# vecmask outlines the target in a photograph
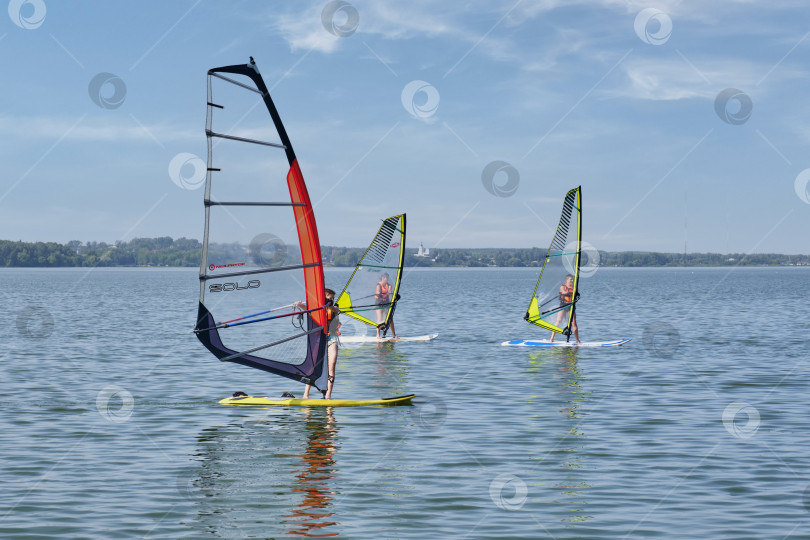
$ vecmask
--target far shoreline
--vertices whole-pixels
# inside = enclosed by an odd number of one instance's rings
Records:
[[[169,267],[198,268],[203,246],[196,239],[160,237],[156,238],[135,238],[127,242],[119,241],[115,243],[70,241],[66,244],[0,240],[0,267],[13,268],[164,268]],[[769,253],[671,253],[644,251],[599,251],[590,247],[582,250],[581,268],[693,268],[716,267],[722,268],[810,266],[810,255]],[[546,248],[425,248],[420,244],[419,248],[405,248],[404,253],[404,266],[410,269],[419,268],[539,268],[546,255]],[[320,250],[325,268],[354,268],[367,249],[323,245]],[[242,260],[226,261],[245,263],[251,256],[244,245],[240,250],[236,244],[212,244],[209,248],[209,255]],[[297,246],[290,245],[285,253],[285,259],[293,265],[300,256]]]

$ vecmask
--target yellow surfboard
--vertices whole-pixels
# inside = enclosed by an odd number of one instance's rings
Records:
[[[219,401],[220,404],[227,405],[250,406],[302,406],[325,407],[338,407],[367,406],[374,405],[381,406],[404,405],[411,405],[411,400],[415,395],[409,395],[373,400],[324,399],[320,398],[314,399],[291,398],[283,399],[273,399],[266,397],[242,396],[225,398]]]

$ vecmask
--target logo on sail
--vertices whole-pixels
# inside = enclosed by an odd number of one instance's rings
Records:
[[[209,292],[213,293],[218,292],[227,292],[237,290],[243,290],[255,288],[260,288],[260,280],[249,280],[246,285],[242,286],[238,283],[234,283],[214,284],[209,285]]]
[[[213,271],[225,268],[228,268],[245,266],[245,262],[240,262],[238,263],[233,263],[221,265],[217,265],[211,264],[208,267],[209,271],[213,272]]]

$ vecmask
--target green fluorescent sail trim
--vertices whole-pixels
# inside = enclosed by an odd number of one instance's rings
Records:
[[[529,320],[530,323],[545,329],[558,333],[562,333],[564,329],[560,328],[540,319],[541,320]]]
[[[358,264],[357,267],[367,267],[374,268],[395,269],[399,270],[399,266],[388,266],[378,265],[362,264]]]
[[[341,313],[361,321],[369,325],[377,326],[377,325],[367,318],[357,314],[354,309],[349,294],[344,291],[340,295],[337,300],[336,304]]]

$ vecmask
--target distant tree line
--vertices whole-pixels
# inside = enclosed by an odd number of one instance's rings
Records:
[[[27,242],[0,240],[0,267],[83,267],[106,266],[154,266],[199,267],[202,247],[198,240],[183,238],[160,237],[156,238],[135,238],[128,242],[120,241],[114,243],[69,241],[66,245],[53,242]],[[683,254],[648,252],[600,252],[598,265],[613,267],[745,266],[810,265],[810,255],[693,253]],[[479,248],[475,249],[433,249],[428,257],[417,256],[417,249],[406,249],[405,265],[411,267],[538,267],[545,256],[545,251],[538,248],[515,249]],[[324,263],[329,266],[354,267],[365,252],[365,248],[321,246]],[[219,246],[224,250],[233,251],[233,246]],[[584,251],[582,264],[588,264]],[[295,258],[297,254],[288,253],[288,257]],[[218,248],[211,246],[212,254]]]
[[[758,254],[743,254],[693,253],[687,254],[648,252],[612,252],[598,251],[598,260],[589,261],[589,253],[583,251],[580,265],[590,264],[605,267],[684,267],[707,266],[747,266],[810,265],[810,255]],[[451,249],[431,250],[430,258],[416,257],[416,250],[408,250],[406,258],[406,266],[448,266],[471,267],[493,266],[498,267],[532,267],[539,266],[545,257],[546,250],[537,248],[516,249],[480,248],[478,249]],[[597,253],[592,253],[593,258],[597,259]]]
[[[51,242],[25,242],[0,240],[0,266],[11,267],[84,267],[107,266],[199,266],[202,244],[197,240],[182,238],[174,240],[170,237],[136,238],[128,242],[119,241],[114,244],[108,244],[104,242],[82,242],[75,240],[62,244]]]
[[[770,266],[787,265],[810,266],[810,255],[759,254],[751,254],[735,253],[729,254],[707,253],[695,253],[683,254],[648,252],[600,252],[600,266],[629,267],[679,267],[722,266]]]

